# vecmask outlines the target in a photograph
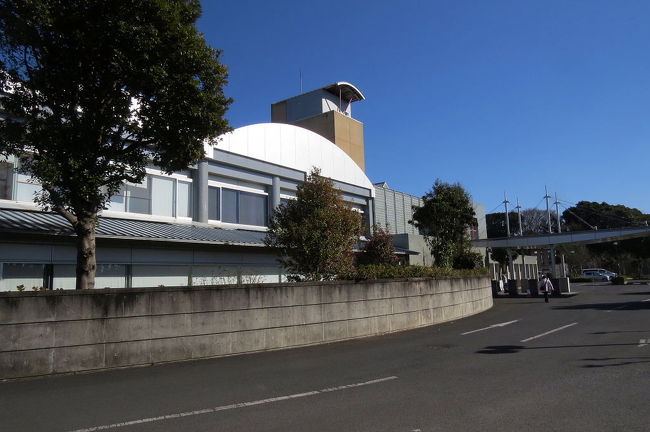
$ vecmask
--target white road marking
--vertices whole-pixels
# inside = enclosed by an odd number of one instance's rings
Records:
[[[644,299],[646,300],[642,300],[642,302],[650,302],[650,299]]]
[[[515,320],[507,322],[491,325],[491,326],[475,330],[470,331],[463,333],[460,334],[462,335],[466,335],[486,330],[498,327],[503,327],[505,326],[520,321],[518,320]]]
[[[147,423],[151,423],[166,420],[211,413],[228,410],[253,406],[277,402],[286,400],[306,397],[353,388],[376,384],[399,378],[396,376],[390,376],[369,381],[316,390],[307,392],[253,401],[233,404],[198,410],[171,414],[105,425],[96,426],[87,428],[77,429],[70,432],[91,432],[124,427]]]
[[[529,338],[519,341],[522,342],[527,342],[547,335],[556,332],[573,326],[579,323],[575,322],[570,324],[569,324],[549,331]]]
[[[646,345],[650,344],[650,339],[640,339],[638,347],[648,346]]]

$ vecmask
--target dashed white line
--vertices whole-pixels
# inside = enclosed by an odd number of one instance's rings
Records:
[[[87,428],[77,429],[70,432],[92,432],[118,428],[179,418],[183,417],[214,413],[222,411],[253,406],[277,402],[291,399],[302,398],[316,395],[375,384],[397,379],[397,376],[391,376],[368,381],[345,385],[283,396],[247,402],[238,403],[192,411],[170,414],[154,417],[140,419],[105,425],[96,426]]]
[[[576,322],[570,324],[554,329],[538,335],[519,341],[521,342],[527,342],[547,335],[573,326],[579,324]]]
[[[462,333],[460,334],[462,335],[466,335],[486,330],[499,327],[503,327],[510,324],[518,322],[520,320],[515,320],[507,322],[492,325],[487,327]]]

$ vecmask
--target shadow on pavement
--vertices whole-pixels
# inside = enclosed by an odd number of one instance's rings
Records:
[[[599,363],[583,365],[582,368],[602,368],[632,365],[647,363],[650,363],[650,357],[637,357],[615,358],[608,358],[589,358],[581,359],[582,361],[597,362],[604,362],[617,361],[614,363]]]
[[[477,353],[484,354],[511,354],[516,353],[526,348],[527,347],[516,345],[503,345],[501,346],[488,346],[481,350],[477,351]]]
[[[612,334],[621,333],[646,333],[650,334],[650,330],[626,330],[622,331],[605,331],[593,332],[589,334],[598,335]]]
[[[621,293],[618,295],[650,295],[650,291],[645,291],[647,292],[629,292]]]
[[[628,310],[641,310],[650,309],[650,302],[621,302],[617,303],[605,303],[585,304],[581,304],[565,306],[559,306],[553,307],[553,309],[560,310],[581,310],[585,309],[604,310],[615,310],[619,311]]]
[[[475,352],[479,354],[513,354],[525,350],[561,349],[570,348],[584,348],[601,347],[624,346],[637,346],[638,342],[633,343],[624,343],[602,344],[569,345],[555,346],[535,346],[531,347],[520,345],[506,345],[488,346]]]

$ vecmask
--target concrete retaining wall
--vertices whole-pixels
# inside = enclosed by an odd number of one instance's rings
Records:
[[[424,279],[347,282],[168,288],[0,293],[0,378],[14,378],[115,368],[230,355],[332,342],[416,328],[456,319],[484,311],[493,305],[489,278],[470,278],[445,280]]]

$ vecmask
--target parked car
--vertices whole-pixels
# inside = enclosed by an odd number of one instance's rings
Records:
[[[595,270],[583,270],[582,272],[582,276],[590,278],[595,280],[608,281],[612,278],[608,275],[599,271]]]
[[[603,274],[607,275],[612,279],[618,276],[618,274],[605,269],[599,268],[590,268],[586,269],[583,269],[583,271],[594,271],[599,272]]]

